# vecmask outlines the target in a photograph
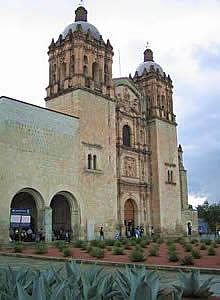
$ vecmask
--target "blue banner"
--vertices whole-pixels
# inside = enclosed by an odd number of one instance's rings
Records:
[[[11,209],[10,223],[10,227],[13,228],[19,228],[30,227],[31,221],[31,209],[18,209],[12,208],[14,209]]]

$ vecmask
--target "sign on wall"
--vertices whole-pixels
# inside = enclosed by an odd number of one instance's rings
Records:
[[[10,222],[10,227],[13,228],[17,228],[30,227],[31,221],[31,209],[13,209],[15,208],[11,209]]]

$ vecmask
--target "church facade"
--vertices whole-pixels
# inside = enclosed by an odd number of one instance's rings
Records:
[[[68,25],[56,42],[52,40],[48,50],[49,62],[49,84],[47,88],[46,109],[6,97],[0,97],[0,172],[1,199],[0,206],[1,239],[6,242],[10,226],[10,209],[31,209],[31,226],[34,231],[44,230],[48,242],[52,237],[52,231],[71,231],[74,238],[94,239],[98,236],[100,227],[104,228],[105,236],[112,237],[116,229],[125,234],[127,226],[143,226],[147,233],[153,226],[155,233],[166,234],[186,233],[187,224],[191,224],[197,232],[197,215],[188,207],[187,178],[183,163],[183,154],[182,147],[177,145],[176,121],[173,106],[172,80],[154,60],[152,50],[146,48],[143,61],[138,67],[134,76],[112,79],[113,48],[108,39],[105,43],[96,27],[87,22],[87,10],[81,5],[75,12],[75,23]]]

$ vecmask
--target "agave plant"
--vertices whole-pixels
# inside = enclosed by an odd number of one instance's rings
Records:
[[[206,280],[202,283],[201,282],[200,271],[196,270],[192,270],[188,275],[180,270],[178,276],[180,281],[180,285],[183,289],[183,296],[188,297],[206,298],[209,296],[213,295],[213,291],[212,293],[211,288],[214,284],[218,282],[214,281],[214,277],[211,277]]]
[[[28,290],[32,289],[32,284],[36,274],[35,272],[30,270],[30,268],[24,267],[20,268],[19,270],[13,269],[9,266],[7,267],[9,268],[3,269],[1,270],[0,279],[0,299],[15,299],[18,297],[18,293],[17,284],[18,283],[23,286],[24,290],[30,291]]]
[[[160,284],[160,278],[158,273],[154,271],[149,271],[142,267],[139,271],[135,267],[131,269],[127,267],[124,271],[118,270],[116,274],[116,278],[115,280],[118,292],[119,292],[121,296],[116,299],[140,300],[155,300],[159,298],[163,298],[163,291]],[[178,287],[178,288],[171,290],[172,295],[172,299],[179,300],[181,296],[182,289]]]

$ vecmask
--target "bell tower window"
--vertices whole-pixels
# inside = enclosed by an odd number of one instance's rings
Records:
[[[93,79],[97,84],[98,80],[98,65],[95,61],[95,63],[93,63],[92,68],[92,77]]]
[[[96,155],[93,155],[93,169],[96,170],[97,168],[97,159]]]
[[[131,145],[131,130],[129,126],[127,125],[126,124],[123,128],[123,145],[128,146],[126,147],[130,147]]]
[[[71,57],[71,75],[73,76],[75,72],[75,57],[73,54]]]
[[[88,154],[88,169],[91,169],[92,167],[92,155],[90,154]]]

